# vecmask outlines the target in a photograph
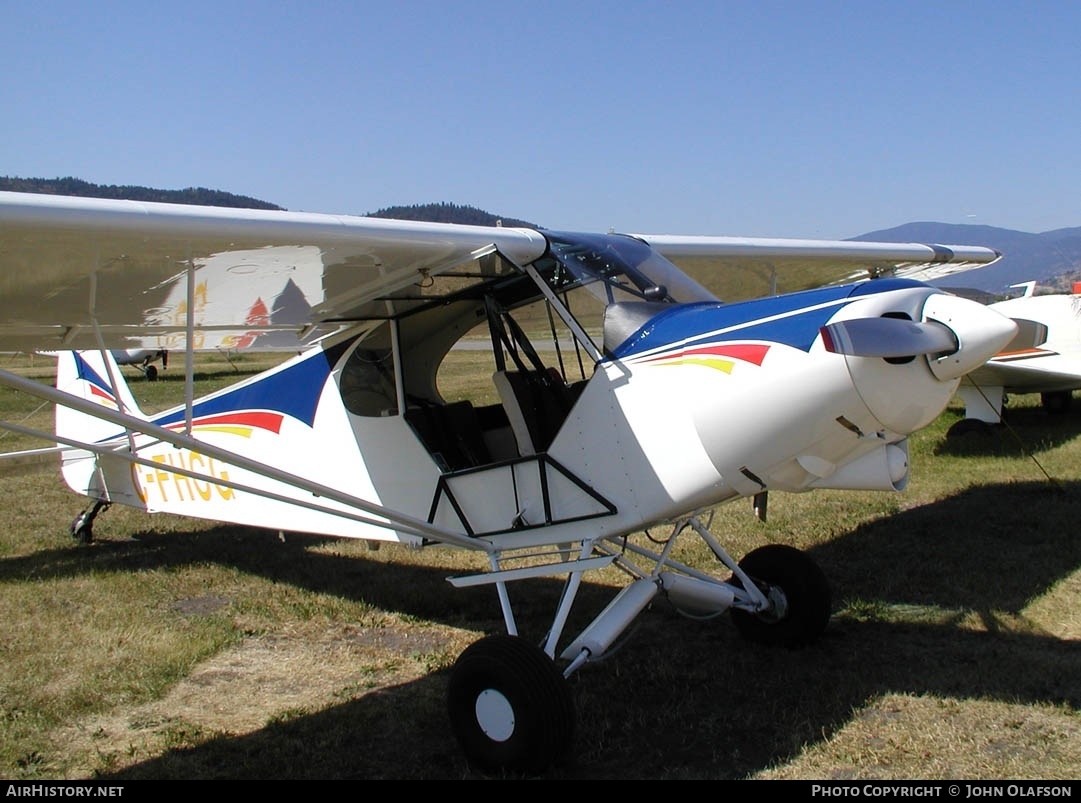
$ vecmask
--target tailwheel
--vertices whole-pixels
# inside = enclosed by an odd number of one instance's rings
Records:
[[[109,503],[102,500],[97,500],[86,510],[75,517],[70,526],[70,533],[73,539],[79,543],[84,544],[93,543],[93,524],[98,514],[109,508]]]
[[[775,544],[752,550],[738,565],[758,586],[772,603],[767,610],[755,613],[733,608],[731,612],[733,622],[742,636],[750,641],[793,648],[803,647],[815,641],[827,627],[831,610],[831,595],[828,582],[824,574],[814,561],[802,551],[785,545]],[[742,588],[742,583],[734,576],[730,583]]]
[[[77,542],[81,544],[89,544],[93,542],[93,537],[92,520],[87,512],[82,512],[72,522],[70,526],[70,533],[72,538]]]
[[[452,670],[448,688],[448,709],[452,728],[470,762],[487,771],[538,772],[559,761],[571,747],[574,738],[575,716],[570,687],[552,659],[540,648],[516,636],[501,635],[486,637],[474,643],[461,654]]]

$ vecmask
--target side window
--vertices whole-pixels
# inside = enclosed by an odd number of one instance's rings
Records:
[[[356,415],[374,417],[394,415],[398,413],[395,372],[389,324],[383,323],[363,338],[354,349],[343,366],[339,382],[339,388],[344,405],[348,411]]]

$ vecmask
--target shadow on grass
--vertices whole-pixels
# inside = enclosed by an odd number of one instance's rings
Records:
[[[1026,602],[1081,566],[1081,541],[1076,534],[1081,515],[1081,481],[1060,483],[1024,482],[978,486],[944,500],[862,524],[850,533],[809,550],[834,584],[836,598],[858,598],[883,602],[1018,613]],[[97,572],[134,571],[216,563],[271,580],[451,625],[479,616],[499,628],[502,622],[491,587],[455,590],[446,581],[446,576],[464,571],[318,552],[311,547],[337,539],[291,534],[282,541],[275,532],[254,528],[219,526],[204,531],[138,534],[122,541],[97,540],[90,548],[76,545],[0,560],[0,581],[73,577]],[[516,583],[515,602],[526,606],[524,617],[548,611],[547,602],[558,594],[555,582]],[[529,598],[539,594],[547,599],[532,607]]]
[[[573,760],[542,775],[548,779],[739,779],[795,755],[804,744],[819,740],[847,724],[854,710],[876,694],[909,692],[1030,702],[1053,700],[1081,705],[1081,694],[1069,678],[1079,656],[1077,647],[1051,639],[965,632],[950,628],[847,623],[832,629],[821,642],[803,652],[748,648],[725,626],[706,628],[656,611],[634,644],[609,662],[586,668],[572,679],[579,712],[579,731]],[[443,708],[444,672],[404,686],[381,690],[362,699],[237,737],[217,739],[196,748],[176,750],[110,776],[109,780],[227,778],[338,779],[477,779],[458,752]]]
[[[1033,598],[1081,566],[1081,540],[1076,533],[1081,516],[1081,482],[1024,482],[976,486],[939,502],[904,511],[861,525],[846,536],[810,549],[841,596],[885,602],[1017,613]]]
[[[819,643],[799,652],[746,646],[727,623],[690,622],[660,600],[638,623],[636,634],[609,660],[583,669],[572,678],[580,718],[574,762],[546,773],[546,778],[740,778],[795,756],[803,746],[827,737],[849,723],[853,711],[878,694],[904,693],[1081,706],[1081,686],[1075,681],[1081,645],[1055,638],[997,630],[974,632],[941,615],[935,623],[835,620]],[[1026,603],[1081,566],[1081,543],[1075,525],[1081,518],[1081,482],[1054,487],[1037,483],[993,484],[862,526],[811,551],[833,582],[836,599],[858,599],[884,605],[914,605],[981,614],[992,626],[998,614],[1020,612]],[[448,779],[476,777],[460,756],[444,712],[445,672],[415,682],[374,692],[358,700],[266,727],[250,735],[216,739],[196,748],[175,750],[111,776],[115,780],[143,778],[341,778]],[[239,528],[221,528],[203,533],[141,536],[131,542],[99,543],[91,550],[63,549],[0,562],[0,580],[215,561],[266,577],[434,621],[496,632],[503,627],[491,588],[455,592],[445,581],[447,570],[320,554],[307,548],[323,539],[292,537],[281,544],[273,534]],[[540,581],[512,589],[523,630],[546,627],[559,587]],[[587,585],[583,590],[586,609],[606,603],[611,590]]]
[[[1056,448],[1077,438],[1081,433],[1081,408],[1057,412],[1050,412],[1040,407],[1030,405],[1004,411],[1003,423],[980,425],[976,422],[970,422],[967,431],[947,437],[936,447],[935,453],[944,455],[1010,457],[1034,454]],[[951,431],[964,420],[962,415],[954,410],[944,414]]]

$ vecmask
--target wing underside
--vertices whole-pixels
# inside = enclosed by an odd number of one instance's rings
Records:
[[[1046,392],[1081,388],[1081,375],[1075,369],[1072,363],[1054,352],[1040,349],[1032,349],[1027,352],[996,358],[970,374],[965,379],[966,383],[982,387],[1001,387],[1012,393]]]
[[[985,266],[1001,258],[1001,253],[986,247],[913,243],[880,243],[874,242],[664,235],[637,235],[670,260],[700,281],[719,298],[729,302],[881,277],[907,278],[922,281],[931,281]]]
[[[232,348],[291,349],[337,329],[344,322],[387,315],[385,299],[404,294],[421,299],[431,278],[468,262],[495,243],[515,260],[530,261],[543,253],[544,238],[531,231],[330,216],[0,193],[0,349],[18,351],[76,348],[181,348],[190,334],[196,348]]]
[[[489,281],[501,271],[531,263],[545,254],[548,244],[542,231],[387,220],[362,217],[216,208],[0,192],[0,351],[25,351],[88,348],[182,349],[190,342],[195,348],[292,350],[359,320],[399,316],[406,310],[447,296],[449,286]],[[995,261],[999,255],[990,249],[877,243],[638,235],[718,298],[726,302],[882,275],[914,275],[917,267],[944,273]]]

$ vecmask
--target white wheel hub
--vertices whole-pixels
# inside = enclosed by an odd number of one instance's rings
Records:
[[[513,735],[515,724],[515,717],[513,708],[505,696],[499,691],[489,688],[481,692],[477,697],[475,705],[475,713],[478,724],[487,737],[497,742],[504,742]]]

